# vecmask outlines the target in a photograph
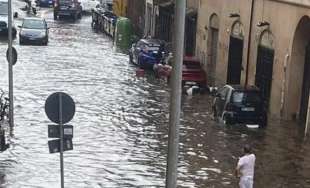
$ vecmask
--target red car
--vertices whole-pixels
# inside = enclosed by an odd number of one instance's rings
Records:
[[[206,87],[207,85],[206,74],[204,70],[202,68],[200,62],[197,58],[191,57],[184,57],[183,61],[182,74],[182,86],[183,86],[187,83],[191,84],[195,84],[195,83],[201,87]]]
[[[202,88],[207,87],[207,83],[206,74],[204,70],[202,68],[200,62],[197,58],[193,57],[189,57],[185,56],[183,60],[182,73],[182,85],[183,87],[186,83],[192,85],[197,85]],[[168,81],[171,74],[171,70],[168,75]]]

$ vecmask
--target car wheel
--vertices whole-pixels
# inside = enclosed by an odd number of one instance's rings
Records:
[[[73,14],[75,15],[72,15],[73,20],[76,21],[78,18],[78,14]]]
[[[233,122],[230,115],[226,114],[224,114],[223,117],[223,122],[225,125],[229,125],[233,124]]]
[[[260,122],[259,123],[259,127],[262,128],[266,127],[268,120],[267,119],[267,115],[263,115],[261,118]]]
[[[133,63],[133,58],[131,53],[129,53],[129,61],[132,65]]]
[[[57,15],[58,14],[54,13],[54,20],[57,20]]]
[[[17,34],[17,32],[15,28],[13,28],[12,31],[12,38],[15,39]]]
[[[214,121],[215,120],[217,119],[217,110],[215,106],[214,105],[212,109]]]

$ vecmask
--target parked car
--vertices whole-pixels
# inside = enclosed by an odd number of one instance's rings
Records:
[[[129,51],[129,54],[130,62],[135,64],[145,69],[153,69],[154,65],[159,63],[161,62],[164,55],[167,51],[166,50],[166,44],[163,40],[155,39],[140,39],[138,42],[133,44]]]
[[[99,7],[100,7],[100,1],[98,0],[80,0],[82,9],[83,12],[87,13],[91,13],[91,11]]]
[[[42,18],[32,17],[28,17],[30,18],[24,18],[21,26],[19,27],[21,28],[19,34],[19,42],[21,45],[24,44],[36,44],[47,45],[48,43],[48,35],[49,33],[46,21]]]
[[[4,37],[4,36],[7,37],[8,35],[8,1],[6,0],[0,0],[0,35]],[[16,28],[14,23],[13,21],[12,28],[12,34],[13,38],[15,38],[17,33]],[[17,17],[17,13],[14,13],[14,17]]]
[[[207,83],[206,74],[201,65],[199,60],[197,58],[193,57],[189,57],[185,56],[183,60],[182,73],[182,83],[183,87],[186,83],[188,83],[192,85],[197,85],[200,87],[206,87],[207,85]]]
[[[205,88],[207,87],[207,83],[206,74],[201,65],[199,60],[197,59],[198,58],[185,56],[183,59],[182,72],[182,86],[183,88],[186,84],[194,86],[193,85],[199,86],[199,88]],[[171,73],[169,73],[168,76],[168,80],[170,79]]]
[[[214,101],[213,102],[213,114],[216,119],[219,118],[223,120],[224,124],[233,124],[238,123],[253,124],[257,124],[261,127],[265,127],[267,120],[266,110],[265,110],[263,101],[258,88],[254,86],[251,86],[246,88],[242,86],[238,85],[226,85],[221,88],[216,92]]]
[[[75,20],[80,19],[82,16],[82,10],[81,3],[77,0],[55,0],[54,9],[54,20],[56,20],[61,17],[66,16],[72,17]]]

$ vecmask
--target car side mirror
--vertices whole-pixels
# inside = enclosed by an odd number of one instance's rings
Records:
[[[16,18],[18,18],[18,13],[16,12],[15,11],[13,17]]]

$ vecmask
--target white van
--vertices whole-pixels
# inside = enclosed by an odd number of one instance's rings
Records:
[[[7,36],[8,34],[8,1],[6,0],[0,0],[0,35],[3,36]],[[16,36],[16,28],[12,22],[13,27],[12,28],[12,32],[14,39]]]

